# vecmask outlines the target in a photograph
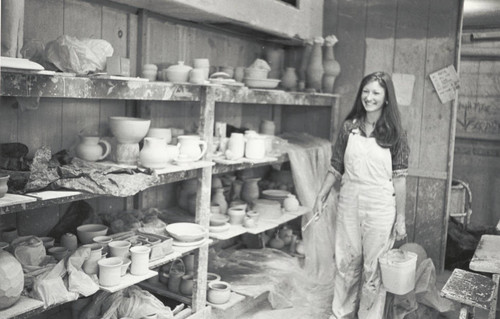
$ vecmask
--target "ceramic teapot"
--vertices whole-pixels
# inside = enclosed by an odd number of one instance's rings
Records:
[[[202,158],[205,154],[207,150],[207,145],[206,141],[201,140],[199,136],[193,135],[182,135],[177,137],[179,142],[178,144],[179,152],[178,161],[196,161]]]
[[[108,156],[111,150],[111,144],[105,140],[101,140],[99,136],[87,136],[79,135],[80,143],[75,147],[76,156],[84,160],[94,162],[100,160],[102,160]]]

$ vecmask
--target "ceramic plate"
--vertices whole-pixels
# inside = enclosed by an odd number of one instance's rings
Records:
[[[282,198],[287,196],[291,193],[289,191],[274,189],[270,189],[262,191],[262,194],[268,197],[277,198]]]
[[[174,239],[172,242],[173,247],[174,246],[183,247],[188,247],[200,245],[204,243],[207,239],[208,238],[203,238],[197,241],[189,242],[181,242]]]
[[[230,229],[230,224],[228,223],[223,224],[225,225],[215,226],[209,226],[209,232],[214,233],[224,232]]]

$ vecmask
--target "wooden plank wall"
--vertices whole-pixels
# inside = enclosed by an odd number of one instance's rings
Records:
[[[335,48],[335,53],[342,69],[335,85],[335,93],[341,93],[341,119],[345,118],[353,104],[359,82],[364,75],[380,69],[390,73],[412,74],[416,77],[410,106],[401,106],[402,119],[409,136],[411,150],[410,165],[410,175],[407,180],[407,223],[409,239],[422,245],[433,260],[438,270],[442,270],[444,259],[447,223],[446,212],[446,193],[448,169],[449,143],[451,125],[452,103],[441,104],[429,79],[429,74],[455,62],[457,30],[460,0],[375,0],[356,1],[340,0],[325,0],[324,34],[336,34],[339,40]]]
[[[167,64],[182,60],[191,65],[193,58],[208,57],[213,65],[248,65],[256,58],[261,56],[262,44],[248,39],[229,36],[187,25],[176,24],[155,16],[148,18],[148,42],[152,46],[147,49],[148,55],[140,56],[138,50],[139,15],[136,9],[107,1],[95,0],[90,1],[72,0],[26,0],[24,34],[25,42],[32,39],[47,43],[64,34],[71,36],[105,39],[113,45],[114,54],[130,58],[131,65],[131,76],[137,75],[137,58],[142,58],[148,63]],[[42,99],[37,110],[23,111],[17,106],[15,98],[0,98],[0,143],[9,142],[19,142],[27,144],[32,153],[38,148],[47,144],[54,153],[62,149],[70,149],[78,140],[77,134],[82,131],[109,136],[108,117],[112,115],[137,115],[134,101],[58,99]],[[199,115],[199,107],[194,103],[152,103],[151,112],[153,119],[153,126],[167,126],[182,127],[191,132],[196,132]],[[44,235],[50,230],[67,208],[68,204],[3,216],[0,221],[7,225],[14,225],[17,219],[21,234]],[[144,207],[166,207],[172,204],[175,188],[171,185],[156,188],[145,194],[143,202]],[[107,212],[120,211],[126,209],[126,200],[110,197],[88,201],[97,212]],[[218,110],[218,120],[232,121],[238,126],[243,110],[240,106],[222,107]]]

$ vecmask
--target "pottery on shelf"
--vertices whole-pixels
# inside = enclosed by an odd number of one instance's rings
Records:
[[[266,153],[266,136],[257,134],[249,134],[246,139],[245,148],[245,157],[251,159],[262,159],[265,157]]]
[[[229,301],[231,294],[231,287],[229,283],[222,281],[212,281],[208,283],[208,287],[207,298],[208,302],[215,304],[223,304]]]
[[[281,79],[281,85],[285,90],[290,91],[296,91],[298,86],[298,77],[297,75],[294,67],[287,67]]]
[[[244,156],[245,148],[245,143],[244,134],[240,133],[233,132],[230,137],[228,143],[226,153],[226,157],[230,160],[237,160],[243,157]]]
[[[78,245],[78,241],[77,236],[71,233],[66,233],[62,235],[60,239],[60,245],[66,248],[70,251],[74,251],[77,249]]]
[[[333,93],[335,80],[339,74],[341,69],[339,63],[335,59],[334,52],[333,48],[337,41],[337,39],[334,35],[330,35],[325,38],[325,46],[324,51],[323,64],[324,72],[322,82],[322,93]]]
[[[205,154],[207,150],[207,145],[206,141],[201,140],[199,136],[195,135],[182,135],[177,137],[178,143],[179,153],[178,160],[189,161],[196,161],[201,159]]]
[[[186,274],[181,277],[181,281],[180,283],[179,290],[181,294],[190,296],[191,295],[193,291],[193,287],[194,283],[193,276],[192,274]]]
[[[145,64],[144,66],[143,64],[142,70],[141,77],[149,79],[149,81],[156,81],[158,74],[158,67],[154,64]]]
[[[255,200],[259,198],[259,189],[258,182],[259,182],[261,178],[249,178],[244,180],[243,187],[242,185],[241,199],[248,203],[252,203]]]
[[[102,245],[97,243],[92,243],[94,244],[86,244],[82,246],[87,248],[90,249],[90,253],[88,258],[83,262],[82,268],[84,272],[90,275],[99,273],[98,272],[98,262],[102,257]]]
[[[260,128],[259,130],[260,134],[267,135],[275,135],[275,123],[271,120],[262,120],[260,124]]]
[[[163,168],[168,165],[169,153],[164,139],[153,137],[144,137],[144,144],[142,149],[140,152],[139,157],[141,165],[144,167],[155,169]]]
[[[299,202],[295,195],[291,194],[289,194],[283,201],[283,206],[286,212],[294,212],[298,210],[299,206]]]
[[[98,261],[98,269],[99,285],[109,287],[118,285],[121,280],[121,269],[123,262],[122,258],[116,257],[112,257],[108,258],[103,258]]]
[[[133,275],[144,275],[148,272],[149,268],[149,255],[152,248],[145,246],[135,246],[130,248],[131,260],[130,273]]]
[[[147,134],[152,120],[129,117],[125,117],[113,116],[109,118],[109,123],[112,134],[114,135],[118,142],[115,152],[116,154],[116,159],[118,163],[136,165],[139,155],[139,143]]]
[[[172,141],[172,132],[171,128],[149,128],[148,132],[146,136],[148,137],[152,137],[164,139],[165,143],[168,144]]]
[[[316,92],[321,92],[323,74],[324,72],[322,60],[322,47],[325,40],[321,37],[315,37],[312,50],[306,70],[306,89],[310,90],[314,90]]]
[[[4,197],[8,190],[8,181],[10,177],[9,175],[5,174],[0,174],[0,198]]]
[[[245,215],[246,214],[245,209],[240,208],[230,207],[228,210],[229,219],[229,223],[233,225],[241,225],[243,222]]]
[[[174,65],[172,65],[166,69],[165,74],[168,81],[176,83],[183,83],[188,82],[189,76],[189,74],[192,69],[192,67],[184,64],[184,61],[178,61],[178,63]]]
[[[0,280],[0,309],[5,309],[10,307],[18,301],[24,288],[24,273],[20,262],[12,255],[8,252],[4,251],[0,251],[0,277],[3,280]]]
[[[211,199],[211,203],[219,205],[219,212],[222,214],[226,214],[228,208],[228,204],[225,198],[224,193],[224,189],[223,187],[219,187],[213,189],[214,192]]]
[[[312,51],[313,44],[313,40],[309,39],[306,43],[302,51],[302,54],[300,66],[298,70],[298,90],[301,91],[305,89],[306,77],[306,71]]]
[[[111,146],[109,142],[105,140],[103,140],[98,136],[87,136],[79,135],[80,143],[75,147],[76,156],[84,160],[93,162],[104,159],[110,154],[111,150]]]

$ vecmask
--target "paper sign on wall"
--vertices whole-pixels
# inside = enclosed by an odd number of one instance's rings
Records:
[[[456,91],[459,87],[459,78],[457,73],[453,65],[447,67],[430,74],[430,78],[437,93],[442,104],[454,100]]]
[[[415,76],[411,74],[405,74],[393,73],[392,78],[395,89],[396,98],[399,105],[404,106],[408,106],[411,104],[413,91],[415,80]]]

